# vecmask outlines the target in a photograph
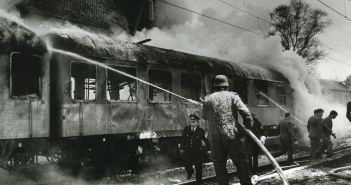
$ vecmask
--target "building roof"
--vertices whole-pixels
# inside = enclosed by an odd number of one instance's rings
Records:
[[[109,28],[114,26],[119,26],[128,31],[128,23],[125,16],[121,15],[117,8],[116,1],[112,0],[26,0],[22,5],[22,13],[25,17],[27,14],[37,14],[42,15],[46,17],[52,17],[76,23],[98,27],[103,28]]]
[[[337,81],[332,80],[320,79],[319,80],[319,81],[321,85],[322,89],[327,90],[338,91],[343,92],[347,92],[351,93],[351,88],[349,86],[345,85],[345,83]]]

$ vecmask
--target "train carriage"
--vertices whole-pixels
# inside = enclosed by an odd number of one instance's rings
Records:
[[[36,35],[28,29],[23,26],[13,22],[8,19],[0,17],[0,101],[1,105],[0,112],[0,131],[1,157],[11,161],[7,165],[13,165],[23,163],[28,160],[34,160],[33,156],[39,152],[29,149],[35,146],[40,149],[41,143],[46,143],[45,141],[49,136],[50,119],[49,78],[50,72],[49,63],[43,62],[45,57],[46,49],[45,43]],[[23,150],[30,151],[30,154],[22,155],[16,159],[11,159],[10,153]]]
[[[111,40],[98,36],[90,34],[75,32],[70,33],[58,31],[47,34],[45,38],[50,40],[51,47],[69,52],[56,52],[51,59],[51,108],[53,123],[55,127],[52,134],[59,138],[67,138],[67,142],[73,140],[85,138],[87,143],[101,143],[119,140],[118,145],[111,148],[123,148],[123,144],[128,145],[128,140],[138,140],[137,145],[143,146],[143,140],[158,138],[167,146],[171,146],[175,149],[183,128],[188,124],[188,114],[195,111],[201,113],[201,106],[190,103],[148,85],[129,78],[106,68],[106,66],[126,73],[198,102],[207,94],[211,93],[211,78],[217,74],[225,74],[229,76],[231,89],[238,92],[242,99],[264,124],[269,132],[274,128],[284,113],[259,92],[267,94],[271,100],[276,101],[287,109],[292,110],[291,90],[288,81],[280,74],[275,71],[252,65],[227,61],[144,45]],[[94,62],[72,55],[72,53],[88,58]],[[88,146],[89,150],[96,150]],[[174,153],[176,151],[165,149]],[[202,126],[206,127],[202,121]]]
[[[5,19],[0,19],[2,25],[0,29],[2,35],[11,35],[8,40],[1,37],[1,54],[0,58],[2,87],[0,91],[2,104],[1,115],[1,136],[2,150],[15,149],[6,153],[9,161],[15,161],[18,152],[26,156],[32,151],[30,156],[46,155],[50,161],[57,159],[80,166],[88,163],[103,166],[131,163],[135,163],[135,153],[140,156],[152,154],[153,147],[157,144],[161,154],[171,158],[177,153],[177,146],[182,130],[188,123],[188,115],[194,111],[201,114],[201,106],[190,103],[151,86],[113,71],[118,70],[156,85],[189,99],[198,101],[211,92],[211,80],[217,74],[226,74],[229,78],[231,90],[235,90],[268,130],[276,125],[284,113],[270,101],[275,101],[292,112],[292,92],[287,79],[275,71],[252,65],[228,61],[144,45],[118,41],[102,36],[81,31],[61,30],[53,31],[43,36],[39,37],[22,26]],[[259,92],[266,94],[269,98],[262,96]],[[201,125],[206,128],[205,121]],[[6,146],[10,140],[11,146]]]

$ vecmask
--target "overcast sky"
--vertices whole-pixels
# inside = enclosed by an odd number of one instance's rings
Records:
[[[235,53],[241,49],[240,44],[245,44],[249,39],[253,46],[256,46],[255,41],[250,37],[259,39],[258,35],[211,20],[202,16],[197,15],[160,2],[166,13],[161,14],[164,19],[165,27],[146,33],[148,38],[152,38],[154,40],[149,44],[177,50],[231,60],[238,58],[233,53],[240,55],[242,52]],[[166,1],[189,9],[224,21],[253,31],[257,31],[266,34],[270,26],[268,23],[253,16],[236,9],[225,3],[228,3],[263,19],[270,20],[269,13],[277,6],[281,4],[288,4],[289,0],[174,0],[170,1]],[[318,36],[324,45],[323,47],[328,54],[326,58],[321,60],[317,68],[317,77],[342,81],[351,73],[351,21],[348,20],[334,12],[316,0],[309,0],[308,2],[312,7],[326,11],[332,23],[325,31]],[[321,0],[341,13],[351,17],[351,0]],[[266,47],[268,43],[263,43],[262,47]],[[172,21],[177,24],[171,24]]]

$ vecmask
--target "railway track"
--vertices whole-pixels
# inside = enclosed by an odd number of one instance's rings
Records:
[[[310,155],[304,155],[294,158],[295,164],[289,165],[284,161],[277,162],[280,164],[283,170],[288,170],[294,168],[300,167],[308,164],[313,165],[319,164],[318,163],[318,162],[322,162],[322,160],[318,160],[320,161],[314,163],[310,163]],[[272,165],[270,164],[265,164],[260,166],[259,165],[257,175],[271,175],[275,173],[276,173]],[[203,184],[215,184],[216,180],[216,175],[213,175],[209,176],[203,177]],[[333,150],[335,154],[341,153],[343,152],[351,149],[351,146],[340,146],[342,147],[338,147]],[[189,180],[183,182],[177,183],[174,185],[189,185],[196,184],[195,180]],[[229,172],[228,174],[230,178],[237,177],[238,174],[235,168],[235,171]]]
[[[60,185],[85,184],[87,183],[92,185],[97,184],[101,184],[102,181],[104,185],[105,184],[143,184],[151,179],[151,182],[166,184],[173,184],[180,185],[195,184],[195,180],[187,180],[183,179],[185,172],[182,167],[177,167],[158,171],[148,170],[148,173],[140,175],[127,175],[129,174],[121,175],[116,174],[109,176],[104,177],[100,180],[91,180],[84,178],[81,176],[77,177],[73,177],[66,174],[63,179],[59,179],[54,176],[49,177],[51,178],[34,178],[29,175],[36,176],[36,173],[43,174],[47,174],[50,168],[43,165],[43,166],[37,168],[42,170],[29,169],[26,176],[35,184],[42,185]],[[297,157],[293,159],[299,163],[297,164],[286,166],[287,164],[283,162],[278,162],[283,168],[283,170],[288,170],[293,168],[297,168],[303,166],[309,166],[313,164],[308,160],[310,156],[305,154],[305,152],[301,152],[296,155]],[[267,161],[263,161],[259,160],[261,161],[258,171],[258,175],[263,176],[269,175],[272,176],[276,175],[273,166]],[[204,184],[215,184],[216,180],[216,176],[212,174],[214,174],[213,166],[211,163],[207,163],[207,165],[204,165],[204,169],[209,175],[205,176],[206,174],[205,172],[203,177]],[[351,153],[351,139],[346,139],[336,145],[334,150],[335,154],[342,153]],[[232,168],[229,169],[233,169],[229,174],[229,176],[237,181],[237,179],[233,177],[237,176],[237,172]],[[60,170],[56,170],[56,172],[61,178]],[[324,159],[320,161],[325,161],[328,159]],[[24,175],[22,173],[18,175]]]
[[[37,184],[35,185],[72,185],[73,182],[72,182],[65,180],[58,180],[56,181],[41,182]]]

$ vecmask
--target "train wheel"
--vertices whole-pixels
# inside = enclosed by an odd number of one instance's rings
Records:
[[[29,153],[24,152],[22,153],[16,153],[13,158],[13,163],[12,167],[17,168],[25,167],[35,163],[34,162],[35,156]]]
[[[7,141],[2,141],[0,144],[1,151],[0,154],[0,167],[4,169],[9,170],[13,169],[14,165],[14,161],[12,157],[14,150],[15,147],[16,149],[16,145],[14,141],[12,140],[5,140]]]
[[[60,148],[56,147],[54,148],[50,148],[46,155],[46,158],[48,162],[56,164],[57,163],[61,162],[63,158],[62,155],[62,150]]]

